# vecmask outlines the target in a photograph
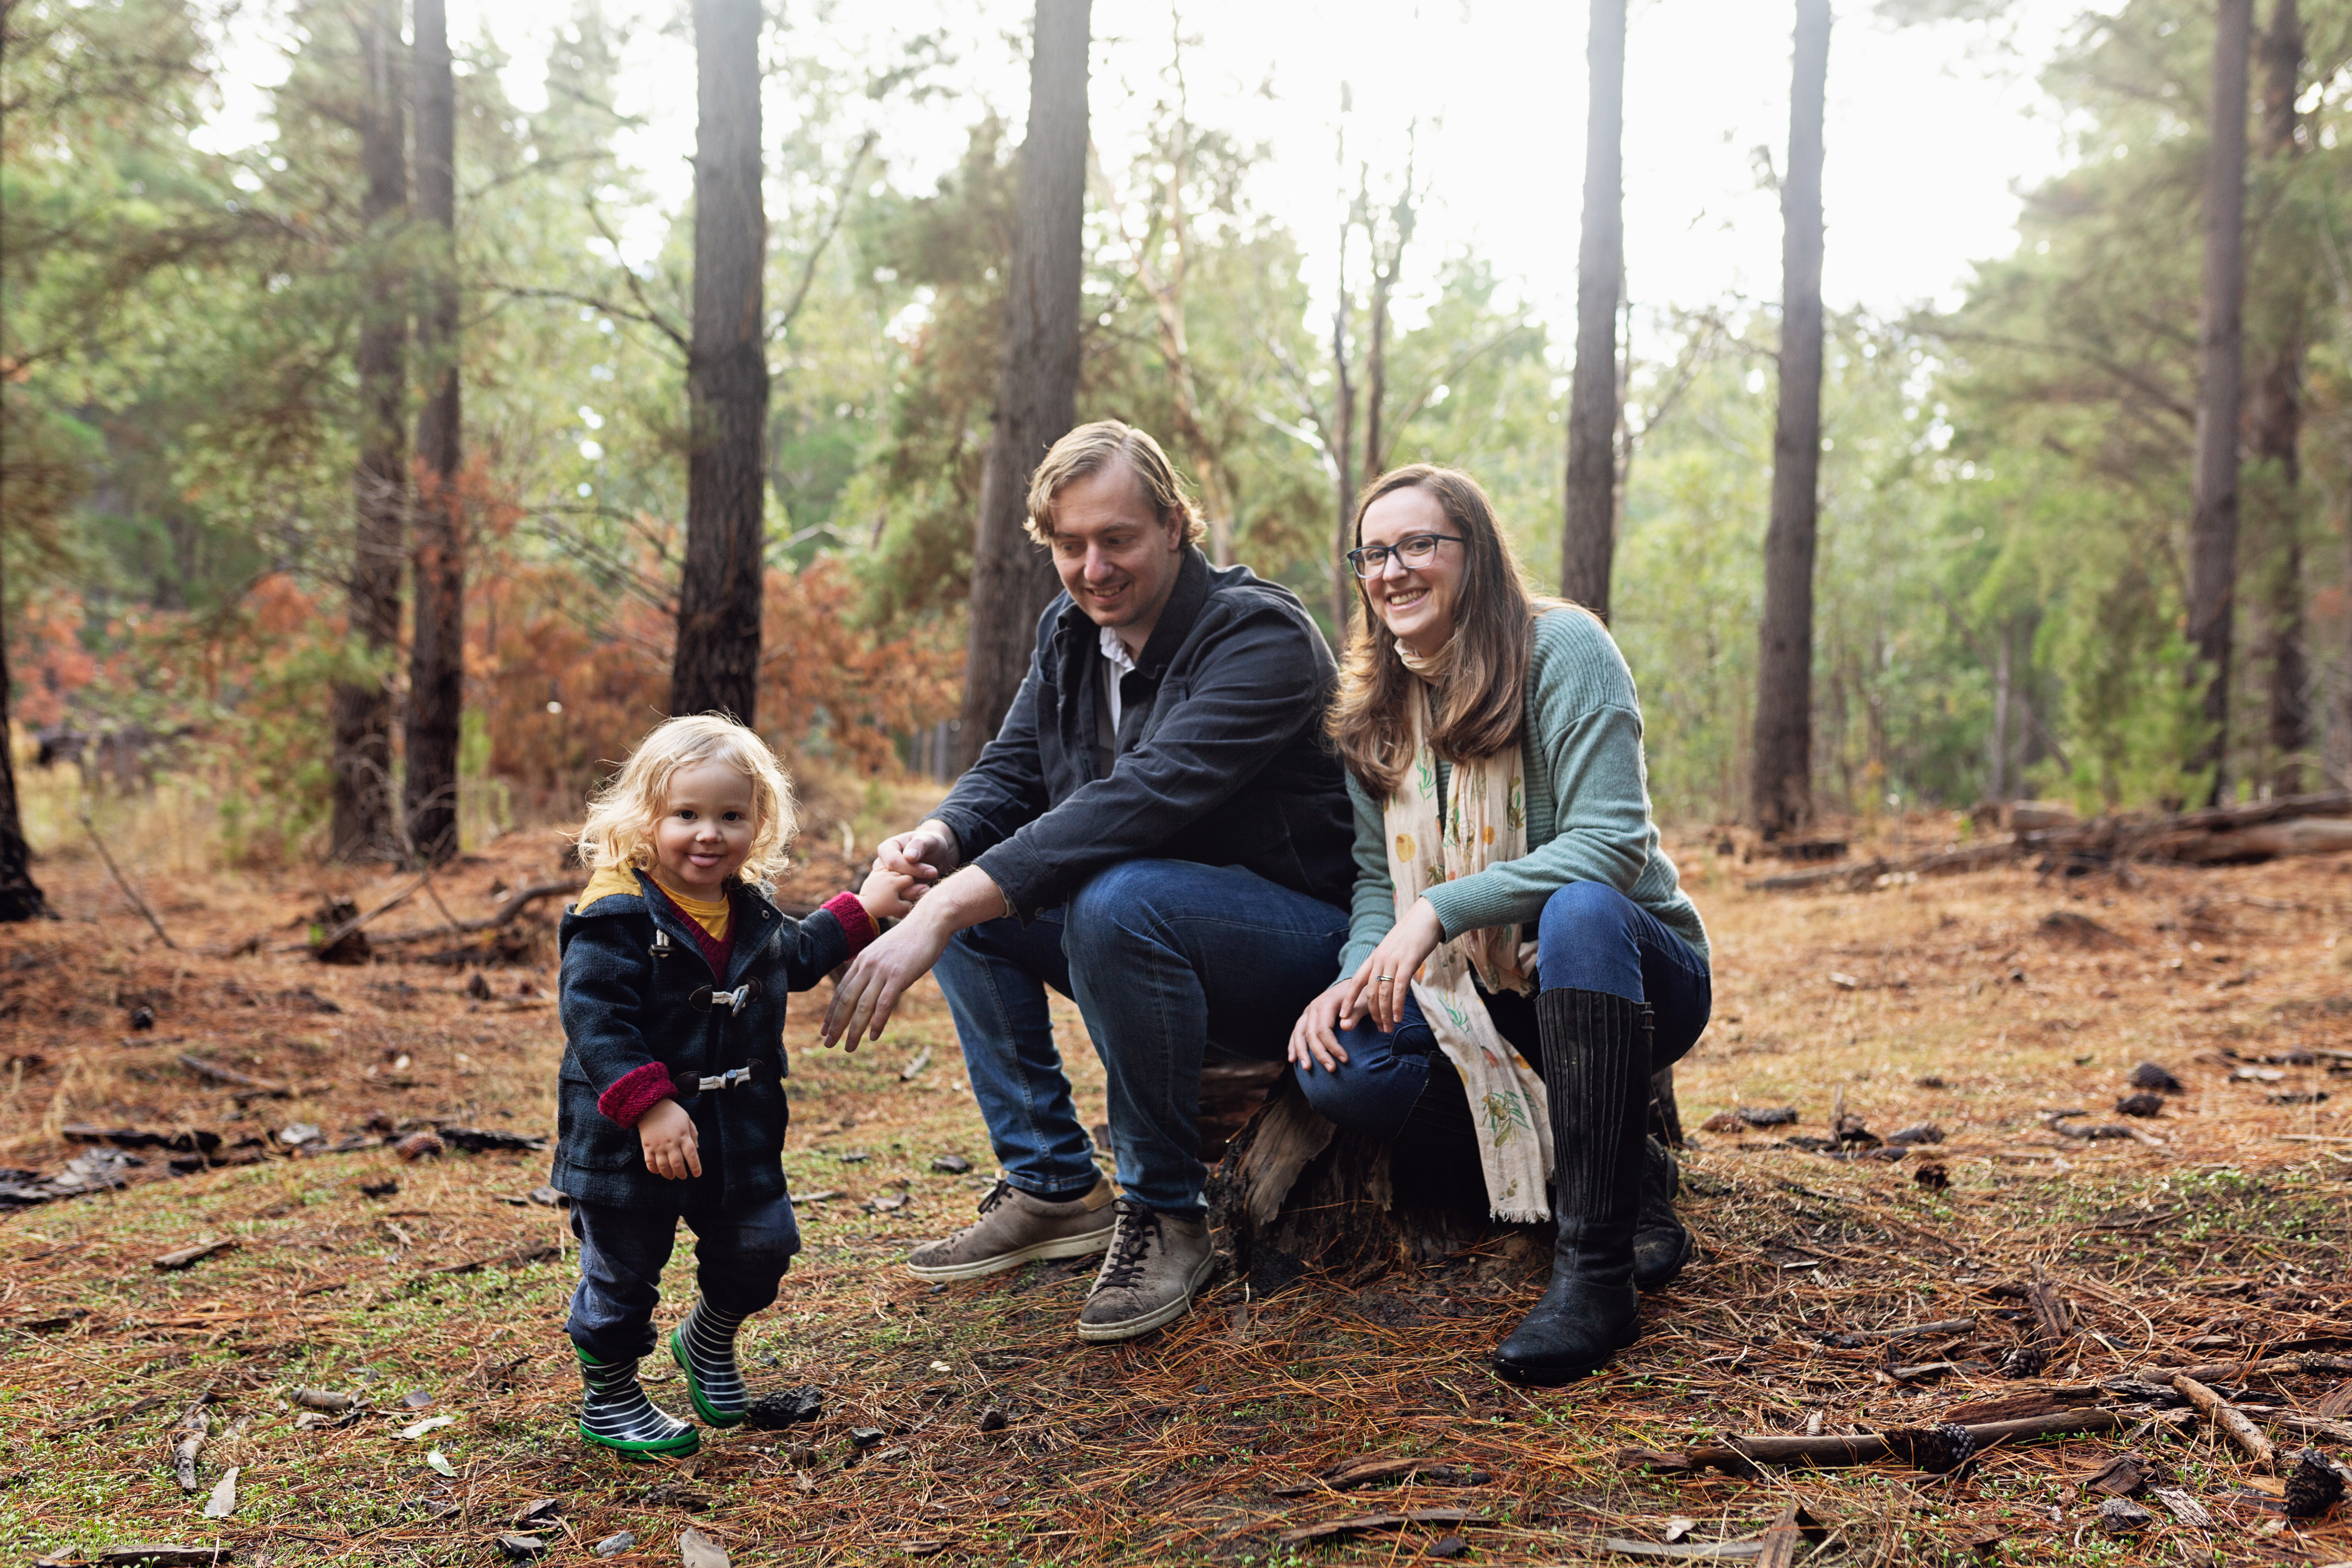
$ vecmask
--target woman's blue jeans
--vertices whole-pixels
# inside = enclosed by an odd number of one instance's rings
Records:
[[[1675,1062],[1695,1045],[1711,1013],[1711,975],[1706,963],[1691,945],[1651,913],[1604,884],[1574,881],[1551,895],[1538,922],[1538,975],[1542,988],[1598,991],[1650,1005],[1654,1015],[1652,1072]],[[1301,1088],[1316,1110],[1344,1128],[1387,1141],[1403,1130],[1430,1079],[1440,1049],[1416,1002],[1409,999],[1398,1029],[1385,1033],[1368,1024],[1338,1034],[1349,1059],[1332,1070],[1311,1064],[1297,1070]],[[1544,1067],[1532,996],[1482,994],[1496,1028],[1540,1074]]]

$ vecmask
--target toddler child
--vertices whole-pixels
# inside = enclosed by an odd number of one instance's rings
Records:
[[[668,1342],[697,1415],[716,1427],[740,1424],[749,1404],[733,1342],[745,1317],[772,1304],[800,1239],[780,1160],[788,1121],[782,1038],[787,991],[806,990],[875,939],[880,920],[906,913],[903,879],[876,870],[858,894],[840,893],[803,921],[782,914],[764,881],[782,868],[796,822],[789,782],[771,750],[749,729],[716,715],[672,718],[651,731],[593,803],[579,842],[592,878],[560,925],[561,1013],[567,1043],[559,1084],[559,1141],[551,1183],[570,1196],[581,1274],[567,1323],[587,1387],[578,1427],[588,1441],[627,1453],[688,1454],[698,1447],[697,1428],[653,1405],[637,1381],[638,1362],[654,1349],[658,1283],[681,1219],[695,1232],[699,1296]]]

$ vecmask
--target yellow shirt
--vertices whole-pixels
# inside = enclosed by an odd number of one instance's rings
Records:
[[[726,942],[730,923],[731,905],[725,894],[715,900],[702,900],[683,894],[646,873],[666,896],[716,942]],[[598,868],[592,876],[574,909],[583,912],[599,899],[618,894],[637,895],[643,891],[631,867],[607,867]]]

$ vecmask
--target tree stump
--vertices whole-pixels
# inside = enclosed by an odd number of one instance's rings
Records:
[[[1514,1226],[1493,1220],[1475,1142],[1465,1122],[1457,1133],[1423,1133],[1416,1127],[1391,1144],[1343,1131],[1310,1109],[1292,1073],[1285,1068],[1244,1125],[1225,1142],[1206,1190],[1212,1223],[1231,1246],[1234,1270],[1259,1295],[1271,1294],[1314,1268],[1360,1281],[1394,1266],[1418,1266],[1460,1253],[1504,1233],[1516,1233],[1544,1251],[1553,1244],[1550,1225]],[[1683,1142],[1670,1067],[1654,1074],[1649,1132],[1673,1148]],[[1204,1158],[1210,1158],[1207,1108],[1204,1096]]]
[[[1461,1252],[1506,1229],[1520,1229],[1492,1221],[1476,1148],[1466,1130],[1458,1139],[1408,1134],[1413,1143],[1387,1144],[1341,1130],[1311,1110],[1293,1076],[1286,1072],[1256,1113],[1233,1138],[1208,1184],[1211,1218],[1231,1244],[1235,1271],[1260,1296],[1279,1289],[1312,1268],[1363,1279],[1396,1265],[1418,1265]]]

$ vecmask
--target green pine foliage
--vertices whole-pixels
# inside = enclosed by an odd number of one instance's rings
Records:
[[[27,724],[170,729],[226,755],[267,751],[291,854],[324,796],[312,704],[342,662],[361,278],[413,237],[360,226],[353,37],[341,9],[298,4],[267,136],[233,153],[209,150],[223,15],[204,0],[23,1],[7,8],[0,170],[0,527],[17,716]],[[2044,80],[2074,140],[2071,167],[2027,197],[2014,249],[1983,260],[1949,313],[1832,317],[1827,363],[1815,667],[1816,790],[1832,811],[1974,802],[1996,786],[2105,805],[2169,805],[2202,795],[2182,607],[2195,383],[2210,7],[2189,0],[2132,0],[2083,18]],[[684,374],[692,217],[625,165],[614,80],[632,39],[593,0],[580,0],[548,58],[546,107],[528,113],[505,99],[495,51],[458,39],[458,240],[467,485],[477,507],[468,790],[591,704],[628,715],[660,690],[684,518]],[[910,103],[957,102],[959,54],[997,40],[903,38],[870,58],[814,46],[823,11],[778,23],[770,121],[770,563],[793,615],[846,616],[856,647],[924,649],[920,689],[876,721],[898,737],[949,712],[997,368],[1019,129],[973,103],[962,157],[921,183],[890,162],[885,129]],[[1301,237],[1251,197],[1268,152],[1197,121],[1171,71],[1133,145],[1098,145],[1089,196],[1081,412],[1150,427],[1222,508],[1233,553],[1329,616],[1335,512],[1329,279],[1307,275]],[[1775,311],[1751,300],[1654,302],[1635,276],[1614,626],[1643,689],[1654,796],[1670,817],[1730,819],[1746,798],[1774,404]],[[2298,600],[2317,732],[2301,777],[2342,780],[2352,755],[2352,616],[2344,568],[2352,434],[2343,237],[2352,231],[2345,130],[2352,0],[2305,0],[2307,49],[2293,155],[2255,154],[2249,199],[2249,386],[2284,342],[2303,345],[2300,467],[2249,461],[2229,784],[2242,790],[2283,775],[2265,723],[2278,604]],[[1478,254],[1408,245],[1389,335],[1383,456],[1468,468],[1493,491],[1539,586],[1558,561],[1568,353]],[[2005,26],[2003,4],[1887,0],[1882,16],[1964,38]],[[562,768],[527,784],[560,795],[625,735],[564,730]],[[786,726],[837,735],[847,697],[802,680]],[[1360,227],[1349,310],[1360,394],[1370,323]],[[1181,278],[1181,363],[1161,311]]]

